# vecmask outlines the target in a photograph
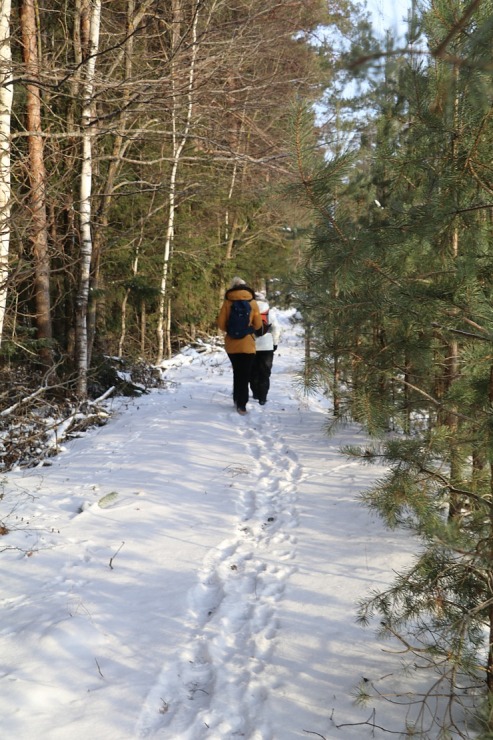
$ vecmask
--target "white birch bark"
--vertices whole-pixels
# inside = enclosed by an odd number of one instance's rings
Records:
[[[121,306],[121,329],[118,352],[119,357],[123,357],[123,348],[126,336],[126,320],[127,312],[126,312],[128,300],[132,289],[127,288]],[[135,277],[138,273],[138,267],[140,252],[140,240],[138,245],[137,245],[135,254],[132,265],[132,275]]]
[[[180,134],[178,130],[178,116],[180,108],[180,94],[176,89],[177,85],[176,72],[176,48],[180,40],[173,42],[171,71],[172,97],[172,164],[169,182],[168,211],[168,216],[163,258],[163,263],[159,298],[157,336],[158,340],[158,350],[156,362],[160,363],[164,358],[165,336],[165,328],[170,326],[170,317],[165,321],[167,303],[168,281],[174,242],[176,206],[176,189],[177,175],[181,156],[189,135],[193,111],[193,91],[195,79],[195,66],[198,49],[197,40],[197,30],[200,0],[196,0],[194,3],[191,33],[191,53],[187,87],[187,101],[184,128]],[[173,21],[178,20],[181,13],[181,0],[174,0],[173,5],[174,10]]]
[[[101,17],[101,0],[92,0],[90,23],[89,40],[86,57],[85,74],[83,84],[83,95],[81,121],[82,129],[82,164],[80,182],[80,232],[81,236],[80,257],[80,279],[77,299],[76,344],[78,374],[77,391],[79,398],[85,398],[87,394],[88,348],[87,316],[88,312],[90,276],[92,249],[91,210],[92,180],[93,163],[92,158],[92,134],[91,124],[93,116],[93,98],[96,62],[96,57],[99,46],[99,37]]]
[[[101,255],[104,241],[104,237],[108,224],[108,216],[113,197],[115,181],[121,167],[122,159],[127,149],[131,145],[132,137],[127,133],[128,105],[131,96],[130,84],[133,69],[134,37],[136,22],[135,0],[127,0],[126,14],[126,40],[123,46],[124,80],[122,102],[123,100],[122,111],[119,117],[119,132],[114,137],[112,159],[109,165],[106,180],[101,197],[101,202],[96,214],[97,227],[92,229],[92,266],[89,289],[94,295],[99,291],[101,278],[100,269]],[[94,296],[89,303],[87,318],[87,339],[88,353],[87,362],[90,367],[93,346],[96,333],[96,324],[98,303]]]
[[[11,0],[0,0],[0,346],[2,342],[6,307],[8,275],[8,263],[10,239],[10,210],[11,188],[10,159],[10,131],[13,90],[11,82],[12,77],[10,31]]]

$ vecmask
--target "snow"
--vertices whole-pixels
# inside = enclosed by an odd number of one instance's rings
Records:
[[[111,421],[68,443],[50,465],[3,474],[0,519],[11,532],[0,539],[2,566],[0,644],[0,736],[6,740],[123,740],[154,737],[175,740],[289,740],[312,737],[351,739],[383,738],[402,729],[406,710],[388,701],[361,707],[354,702],[355,687],[366,677],[373,681],[399,671],[399,660],[354,620],[358,600],[392,581],[394,572],[409,563],[415,544],[402,532],[389,532],[356,498],[384,471],[344,458],[340,446],[365,441],[357,426],[346,426],[330,439],[324,432],[330,402],[321,394],[305,397],[296,378],[303,359],[303,336],[292,312],[272,309],[283,329],[266,407],[250,401],[247,416],[241,418],[232,408],[230,363],[223,350],[205,345],[202,352],[188,350],[162,366],[167,386],[131,401],[114,401]]]

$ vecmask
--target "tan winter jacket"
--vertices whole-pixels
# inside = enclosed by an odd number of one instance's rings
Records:
[[[224,332],[226,332],[227,324],[233,300],[246,300],[250,301],[251,308],[250,323],[254,329],[259,329],[262,325],[262,320],[257,303],[254,299],[254,292],[248,286],[244,285],[230,289],[226,292],[224,301],[217,319],[217,326]],[[255,335],[252,333],[240,339],[236,339],[229,337],[226,333],[225,340],[225,349],[228,354],[236,354],[240,353],[255,354],[256,350],[255,343]]]

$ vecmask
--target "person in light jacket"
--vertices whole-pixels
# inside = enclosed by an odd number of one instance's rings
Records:
[[[227,291],[217,319],[217,326],[226,333],[225,340],[225,349],[231,362],[233,371],[233,401],[238,412],[242,415],[247,413],[246,408],[249,397],[249,384],[252,367],[255,358],[256,348],[254,331],[262,328],[262,321],[256,300],[254,291],[239,277],[235,277],[232,281],[230,287]],[[228,320],[232,305],[235,300],[247,300],[251,305],[250,320],[251,332],[241,338],[233,338],[227,334]]]
[[[263,292],[257,292],[256,295],[258,307],[261,315],[265,316],[267,324],[263,323],[263,332],[260,336],[256,335],[256,353],[252,368],[250,379],[250,387],[252,391],[253,398],[257,400],[260,405],[265,405],[270,386],[270,378],[272,369],[274,353],[277,349],[280,336],[280,328],[274,317],[269,316],[269,305]]]

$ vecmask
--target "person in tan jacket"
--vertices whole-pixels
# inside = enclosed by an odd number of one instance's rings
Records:
[[[256,350],[254,332],[262,327],[262,319],[255,298],[254,292],[239,276],[232,279],[230,287],[227,291],[217,319],[217,325],[225,334],[225,349],[231,362],[233,370],[233,401],[239,414],[246,414],[246,407],[249,397],[249,387],[250,377]],[[250,305],[249,329],[247,334],[240,338],[234,338],[228,334],[228,321],[234,301],[248,301]]]

